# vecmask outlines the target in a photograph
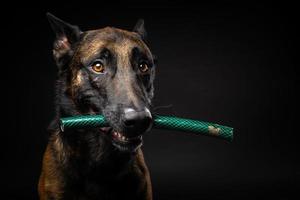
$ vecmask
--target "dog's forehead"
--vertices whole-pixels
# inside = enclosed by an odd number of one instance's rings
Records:
[[[115,28],[107,27],[106,28],[95,30],[85,32],[79,47],[79,51],[82,59],[88,59],[93,56],[98,55],[103,48],[114,50],[114,52],[119,53],[128,54],[134,47],[138,47],[144,53],[152,57],[149,49],[145,43],[142,40],[137,33]]]

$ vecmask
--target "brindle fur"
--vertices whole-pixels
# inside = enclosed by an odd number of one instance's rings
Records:
[[[121,121],[122,117],[120,110],[125,107],[141,108],[146,107],[150,109],[150,105],[153,94],[154,64],[153,56],[145,43],[145,32],[142,20],[137,24],[133,32],[109,27],[101,29],[83,32],[76,27],[62,21],[48,13],[49,20],[56,34],[54,45],[53,54],[59,70],[56,91],[56,117],[49,126],[50,138],[44,155],[43,164],[38,187],[40,200],[59,199],[108,199],[112,200],[129,199],[152,200],[152,192],[149,172],[145,163],[142,151],[139,147],[136,151],[123,151],[112,145],[111,138],[101,132],[97,128],[81,130],[68,130],[62,133],[58,127],[58,118],[82,114],[92,114],[99,113],[104,115],[114,130],[124,131]],[[88,67],[92,61],[99,58],[103,60],[107,73],[104,77],[91,72]],[[150,68],[149,73],[141,75],[136,67],[140,59],[146,61]]]

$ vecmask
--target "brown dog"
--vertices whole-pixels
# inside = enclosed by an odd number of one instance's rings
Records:
[[[145,32],[143,20],[139,21],[132,32],[110,27],[83,32],[76,26],[71,25],[47,13],[50,23],[56,35],[53,52],[55,60],[59,70],[56,91],[56,116],[49,128],[51,133],[44,157],[42,170],[39,183],[39,191],[40,199],[111,199],[152,200],[152,194],[149,173],[144,161],[143,154],[140,148],[142,144],[142,134],[151,128],[152,122],[152,116],[150,110],[153,93],[153,86],[155,62],[151,53],[145,42]],[[83,114],[103,114],[109,123],[109,127],[80,130],[68,130],[64,132],[59,131],[58,118]]]

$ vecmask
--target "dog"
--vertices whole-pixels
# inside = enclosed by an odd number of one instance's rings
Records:
[[[53,53],[54,59],[58,68],[58,77],[56,85],[56,114],[49,126],[49,141],[44,154],[42,168],[38,188],[40,200],[81,199],[105,199],[113,200],[117,199],[146,200],[152,200],[152,191],[149,171],[145,163],[141,148],[142,144],[142,135],[151,129],[153,122],[151,108],[151,101],[154,92],[153,83],[155,72],[156,61],[147,44],[146,33],[143,20],[139,20],[132,31],[110,27],[82,32],[78,27],[65,22],[51,14],[47,12],[47,17],[56,37],[54,42]],[[59,118],[78,115],[93,115],[100,114],[104,115],[110,127],[69,130],[62,132],[59,128]]]

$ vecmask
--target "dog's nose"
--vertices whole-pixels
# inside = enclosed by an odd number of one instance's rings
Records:
[[[152,123],[152,116],[148,108],[145,107],[143,110],[140,110],[138,111],[132,108],[125,108],[124,111],[124,125],[128,136],[130,137],[134,137],[140,135],[145,132],[149,129]]]

